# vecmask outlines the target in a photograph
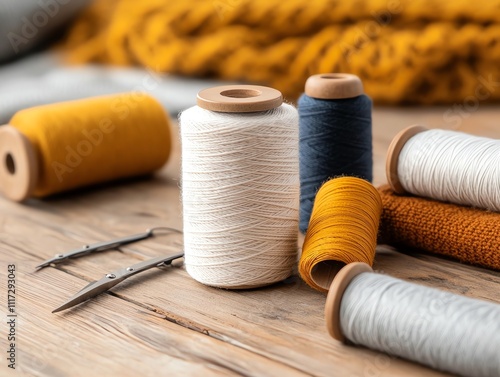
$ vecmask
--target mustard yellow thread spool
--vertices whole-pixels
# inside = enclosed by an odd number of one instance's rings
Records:
[[[363,179],[351,177],[340,177],[329,181],[322,185],[316,196],[311,217],[302,250],[302,254],[299,264],[299,272],[304,281],[313,288],[323,292],[327,292],[333,279],[340,269],[347,264],[355,262],[365,262],[371,266],[374,260],[379,223],[382,210],[382,203],[380,195],[373,185]]]
[[[90,185],[122,178],[142,175],[153,172],[163,166],[168,159],[171,147],[171,139],[168,115],[158,101],[147,94],[126,93],[118,95],[106,96],[41,106],[23,110],[15,114],[8,124],[0,127],[0,191],[8,198],[15,201],[22,201],[30,197],[43,197],[53,194]]]

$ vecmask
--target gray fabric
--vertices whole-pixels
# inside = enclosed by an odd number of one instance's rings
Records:
[[[17,57],[37,46],[48,38],[52,37],[56,32],[79,12],[83,8],[91,1],[88,0],[0,0],[0,62]]]
[[[18,110],[39,105],[107,94],[127,92],[146,92],[157,98],[172,116],[195,104],[198,91],[208,87],[227,84],[226,82],[180,78],[168,75],[159,75],[145,69],[133,68],[123,68],[95,65],[88,65],[72,67],[62,65],[54,52],[48,52],[37,55],[32,55],[24,59],[0,67],[0,124],[5,124]]]

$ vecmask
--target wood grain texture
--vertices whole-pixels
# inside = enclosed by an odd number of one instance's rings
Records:
[[[295,275],[283,282],[263,289],[239,291],[230,291],[206,287],[192,280],[181,265],[152,270],[129,279],[108,292],[65,312],[51,314],[52,310],[83,287],[87,282],[101,278],[104,273],[155,256],[182,251],[182,236],[174,234],[155,238],[120,248],[72,260],[55,268],[50,267],[34,273],[34,267],[44,259],[88,243],[140,232],[152,226],[168,226],[181,229],[181,207],[179,197],[179,145],[175,145],[173,156],[168,166],[157,176],[107,185],[42,200],[31,200],[23,206],[0,198],[0,236],[2,243],[0,258],[0,311],[6,316],[6,276],[8,264],[16,262],[18,287],[18,375],[37,376],[114,376],[205,375],[292,376],[308,375],[329,376],[438,376],[442,374],[419,365],[362,348],[339,344],[328,336],[323,319],[325,296],[310,289]],[[374,268],[397,277],[472,297],[500,302],[500,273],[461,264],[431,255],[379,246]],[[385,183],[385,153],[393,135],[410,124],[424,123],[432,127],[450,128],[444,115],[448,108],[381,108],[374,112],[375,183]],[[490,108],[481,108],[461,120],[460,129],[474,134],[498,137],[500,133],[494,126],[500,111]],[[0,338],[0,351],[7,350],[7,340],[3,329]],[[0,375],[7,371],[6,360],[0,361]]]

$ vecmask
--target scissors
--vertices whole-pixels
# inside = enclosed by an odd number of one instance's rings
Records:
[[[169,265],[175,260],[183,257],[183,253],[173,254],[175,255],[157,257],[130,266],[125,268],[122,268],[107,274],[99,280],[90,283],[71,298],[56,309],[51,312],[54,313],[67,309],[85,301],[106,291],[128,278],[134,275],[152,268]]]
[[[183,257],[184,253],[176,253],[178,254],[157,257],[108,273],[101,279],[90,283],[71,298],[53,311],[55,313],[67,309],[85,301],[106,291],[123,281],[134,275],[152,268],[170,265],[174,261]],[[37,270],[51,265],[60,263],[69,259],[93,253],[111,249],[124,245],[152,237],[156,236],[159,231],[183,233],[178,230],[166,227],[156,227],[147,230],[146,232],[119,238],[109,241],[101,242],[87,245],[64,254],[58,254],[54,257],[43,262],[37,266]]]

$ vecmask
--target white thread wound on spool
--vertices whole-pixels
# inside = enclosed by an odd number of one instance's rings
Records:
[[[195,106],[183,112],[180,117],[182,146],[182,186],[185,262],[188,273],[195,279],[205,284],[219,287],[236,288],[260,286],[283,280],[290,275],[297,258],[298,215],[299,199],[298,147],[298,114],[293,106],[284,104],[277,108],[266,112],[240,113],[217,113]]]
[[[371,273],[362,273],[352,280],[343,295],[340,310],[340,324],[343,334],[354,343],[425,364],[434,368],[466,376],[500,376],[500,306],[489,302],[476,300],[438,290],[409,283],[387,276]]]
[[[406,191],[415,195],[463,205],[468,205],[494,211],[500,211],[500,140],[491,139],[473,136],[458,132],[442,130],[430,130],[413,136],[405,145],[400,154],[398,164],[398,176],[403,187]]]

